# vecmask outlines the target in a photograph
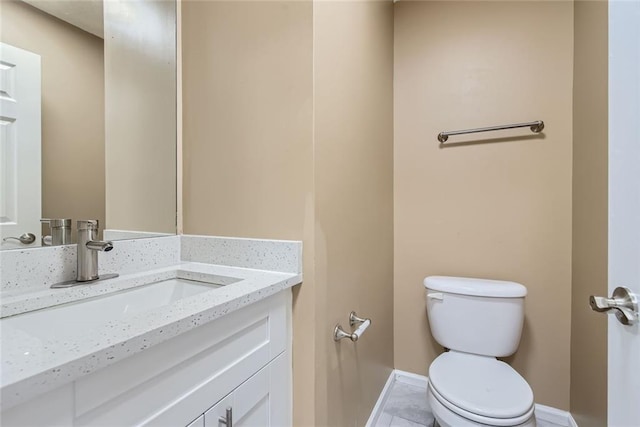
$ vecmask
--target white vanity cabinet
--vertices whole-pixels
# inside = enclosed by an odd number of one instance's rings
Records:
[[[288,365],[286,355],[282,354],[272,362],[207,411],[204,415],[204,427],[221,427],[228,424],[230,418],[234,427],[248,427],[281,426],[290,425],[287,415],[287,402],[282,398],[287,395],[286,386],[280,379],[285,378]]]
[[[34,399],[2,412],[2,425],[6,427],[25,425],[33,427],[40,425],[105,426],[119,426],[224,427],[218,418],[226,416],[226,408],[231,408],[234,426],[291,426],[291,360],[290,356],[291,326],[291,291],[286,290],[258,302],[251,304],[131,356]],[[156,330],[150,333],[170,333],[170,331]],[[144,336],[139,344],[144,347]]]
[[[204,415],[202,415],[197,418],[197,419],[190,423],[187,427],[204,427]]]

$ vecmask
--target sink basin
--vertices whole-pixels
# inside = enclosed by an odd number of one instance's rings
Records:
[[[179,300],[213,290],[220,287],[219,285],[182,279],[177,278],[155,283],[131,289],[100,297],[18,315],[0,320],[0,328],[4,331],[10,330],[41,339],[62,339],[82,333],[90,332],[100,325],[113,320],[117,320],[133,314],[168,305]]]

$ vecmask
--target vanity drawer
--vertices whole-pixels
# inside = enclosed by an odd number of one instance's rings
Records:
[[[287,292],[282,292],[265,300],[253,304],[128,358],[122,361],[79,380],[75,384],[75,425],[184,425],[206,411],[212,403],[221,399],[285,350],[287,345]]]

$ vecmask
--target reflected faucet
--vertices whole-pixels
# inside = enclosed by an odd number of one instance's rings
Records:
[[[85,282],[99,279],[98,272],[98,251],[102,251],[107,252],[113,249],[113,244],[109,241],[96,241],[98,226],[98,220],[77,220],[78,237],[77,248],[77,282]]]

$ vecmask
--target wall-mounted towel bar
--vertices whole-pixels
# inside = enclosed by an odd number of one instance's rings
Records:
[[[472,129],[453,131],[444,131],[438,134],[437,138],[440,143],[443,143],[447,141],[449,136],[484,132],[502,130],[518,128],[525,127],[529,127],[532,132],[537,133],[541,132],[544,128],[544,122],[540,120],[531,122],[503,125]]]
[[[351,311],[349,318],[349,322],[351,327],[359,325],[357,329],[352,333],[348,333],[343,330],[340,324],[337,324],[334,330],[334,341],[340,341],[341,339],[348,338],[355,343],[365,331],[371,324],[371,320],[363,318],[358,317],[355,311]]]

